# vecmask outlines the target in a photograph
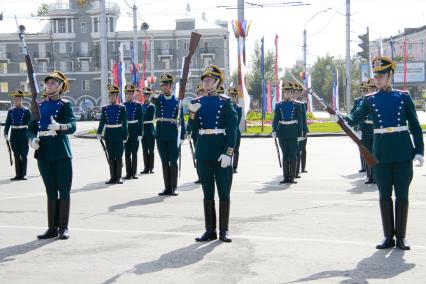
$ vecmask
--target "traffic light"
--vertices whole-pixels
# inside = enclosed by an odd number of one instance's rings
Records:
[[[369,60],[369,31],[367,27],[367,33],[362,35],[360,35],[358,36],[361,41],[362,42],[358,45],[361,47],[362,51],[357,53],[357,55],[365,59]]]

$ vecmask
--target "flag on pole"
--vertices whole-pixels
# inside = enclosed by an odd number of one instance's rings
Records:
[[[308,112],[313,112],[313,103],[312,96],[311,92],[308,92],[308,98],[307,96],[308,102]],[[308,74],[306,80],[306,86],[309,91],[311,87],[311,76],[312,75]]]
[[[264,67],[264,37],[262,37],[261,42],[261,64],[260,69],[261,67],[261,85],[262,103],[262,120],[266,119],[265,118],[266,106],[266,100],[265,87],[264,72],[265,72]]]
[[[266,85],[267,95],[267,112],[270,113],[272,112],[272,106],[271,89],[271,82],[269,81],[268,80]]]
[[[332,107],[333,109],[338,111],[339,109],[339,93],[338,74],[338,70],[336,67],[333,72],[333,86],[332,103]]]
[[[118,84],[119,90],[118,103],[120,103],[124,102],[124,89],[126,84],[125,73],[125,68],[124,57],[123,46],[121,43],[119,49],[120,57],[120,61],[118,65]]]
[[[276,33],[275,38],[275,43],[274,41],[275,47],[275,51],[274,66],[275,84],[275,96],[276,102],[279,102],[279,98],[280,86],[281,86],[278,81],[279,80],[278,77],[278,36]],[[275,109],[275,106],[274,107]]]

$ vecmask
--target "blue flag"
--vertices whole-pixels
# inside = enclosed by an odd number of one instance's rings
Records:
[[[261,70],[261,85],[262,103],[262,120],[266,119],[265,118],[266,109],[267,105],[265,87],[265,82],[264,75],[265,71],[264,57],[264,37],[262,37],[261,42],[261,62],[260,66]]]

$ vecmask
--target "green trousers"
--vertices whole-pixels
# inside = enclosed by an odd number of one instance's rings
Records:
[[[204,200],[214,200],[215,190],[215,183],[216,183],[219,199],[223,201],[230,201],[230,193],[232,181],[232,174],[233,174],[231,166],[224,168],[221,167],[221,163],[216,161],[203,160],[201,161],[197,161],[197,168],[199,175],[204,195]]]
[[[283,157],[284,160],[289,161],[294,161],[297,159],[297,155],[299,147],[297,141],[297,137],[294,138],[286,139],[279,138],[279,144],[282,151]]]
[[[413,165],[412,161],[403,161],[405,162],[385,163],[376,165],[374,168],[375,179],[377,184],[380,196],[380,200],[382,201],[391,200],[393,189],[395,192],[395,196],[397,200],[402,201],[408,201],[409,186],[413,177]]]
[[[58,160],[56,161],[52,161],[38,160],[38,167],[43,180],[45,186],[48,199],[61,199],[66,200],[70,199],[70,193],[71,189],[73,172],[72,167],[72,161],[68,158]]]
[[[169,141],[157,140],[157,148],[163,165],[177,166],[177,161],[179,157],[179,150],[177,146],[177,142],[176,140],[172,141]]]

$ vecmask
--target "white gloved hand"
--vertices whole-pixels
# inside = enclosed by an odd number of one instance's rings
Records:
[[[101,134],[96,134],[96,138],[99,140],[103,139],[102,138]]]
[[[305,139],[304,137],[298,137],[297,140],[299,142]]]
[[[221,162],[221,167],[224,168],[229,167],[231,164],[231,157],[225,154],[223,154],[219,157],[218,161]]]
[[[190,134],[188,134],[187,136],[186,134],[186,139],[189,141],[191,141],[192,138]]]
[[[142,136],[138,136],[138,138],[137,138],[139,142],[142,140]]]
[[[180,145],[184,144],[185,140],[186,139],[181,139],[180,141]]]
[[[276,132],[272,132],[272,138],[275,139],[276,137]]]
[[[54,120],[53,116],[50,117],[51,123],[52,124],[49,124],[47,129],[51,130],[58,131],[61,129],[61,125],[55,121],[55,118]]]
[[[333,122],[338,122],[339,120],[338,116],[336,115],[330,115],[330,121]]]
[[[128,140],[123,140],[123,144],[126,144]]]
[[[34,138],[30,141],[30,145],[34,150],[38,150],[39,148],[39,143],[40,139],[38,138]]]
[[[418,154],[417,153],[414,157],[413,161],[419,161],[419,163],[415,166],[418,167],[422,167],[424,163],[424,159],[422,155]]]

